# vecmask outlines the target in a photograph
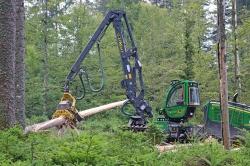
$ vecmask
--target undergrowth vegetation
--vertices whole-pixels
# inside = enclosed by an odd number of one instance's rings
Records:
[[[247,166],[250,161],[250,135],[246,136],[246,141],[239,151],[225,151],[222,145],[215,141],[203,144],[196,142],[191,146],[178,148],[178,150],[162,153],[157,150],[155,145],[161,143],[164,139],[164,135],[154,129],[144,133],[140,132],[135,133],[130,131],[123,130],[123,126],[126,119],[114,110],[115,111],[100,114],[94,117],[87,119],[79,125],[79,136],[74,130],[68,129],[60,136],[57,135],[57,130],[53,130],[49,132],[36,133],[32,133],[28,135],[24,135],[22,130],[18,128],[14,128],[4,131],[0,131],[0,165],[24,165],[22,166],[31,165],[93,165],[144,165],[197,166],[206,166],[243,165]]]

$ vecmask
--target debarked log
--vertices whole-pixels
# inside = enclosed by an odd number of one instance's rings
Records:
[[[26,127],[24,133],[26,134],[32,132],[36,132],[44,130],[55,127],[58,127],[63,125],[67,123],[67,119],[62,116],[54,119],[53,119],[40,123],[34,124]],[[99,113],[104,111],[109,110],[116,107],[122,106],[127,100],[122,100],[124,101],[120,101],[104,105],[98,107],[92,108],[82,111],[78,112],[81,117],[83,118]]]

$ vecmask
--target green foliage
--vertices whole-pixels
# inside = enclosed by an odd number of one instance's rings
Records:
[[[241,66],[240,67],[241,73],[240,77],[242,80],[242,93],[240,97],[241,100],[248,103],[250,102],[249,93],[250,92],[249,89],[250,83],[249,79],[248,79],[250,75],[249,74],[250,64],[249,66],[250,59],[249,55],[250,49],[249,48],[250,35],[249,31],[250,25],[249,13],[247,14],[245,14],[242,16],[247,18],[245,20],[244,18],[243,24],[239,27],[238,32],[238,36],[239,52],[241,63],[240,61]]]
[[[78,135],[73,131],[68,130],[63,136],[57,136],[56,133],[35,133],[27,135],[23,135],[22,130],[18,128],[13,128],[4,131],[0,131],[0,165],[84,165],[166,165],[166,164],[175,166],[182,165],[191,166],[199,165],[199,163],[205,163],[205,165],[212,165],[216,166],[229,165],[246,165],[249,161],[249,134],[247,137],[247,141],[246,146],[237,151],[224,151],[223,146],[215,142],[208,143],[203,145],[197,144],[193,144],[192,146],[179,148],[178,151],[163,153],[159,153],[151,140],[151,136],[148,136],[143,133],[135,133],[118,129],[111,131],[102,132],[95,130],[80,131],[80,135]]]
[[[191,39],[192,30],[194,25],[195,24],[193,20],[191,20],[188,18],[186,18],[185,23],[185,46],[184,44],[185,52],[185,62],[186,68],[184,70],[185,75],[180,77],[183,79],[187,79],[192,80],[194,76],[193,67],[193,58],[194,52],[192,42],[190,39]]]

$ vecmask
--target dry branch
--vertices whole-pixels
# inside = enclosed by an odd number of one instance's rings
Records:
[[[58,127],[63,125],[67,123],[67,121],[64,117],[60,117],[58,118],[57,118],[40,123],[31,125],[26,127],[24,133],[26,134],[30,132],[37,132],[43,130],[50,129],[48,128]],[[79,112],[79,114],[82,118],[86,117],[102,112],[113,108],[116,107],[122,106],[126,100],[122,100],[124,101],[120,101],[108,104],[93,108],[82,111]]]

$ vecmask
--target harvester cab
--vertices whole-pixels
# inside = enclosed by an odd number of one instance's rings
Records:
[[[176,140],[185,139],[188,135],[193,130],[191,126],[186,126],[184,123],[188,121],[189,119],[193,117],[196,108],[200,105],[200,101],[198,83],[194,81],[186,80],[172,80],[170,86],[167,91],[164,99],[162,108],[158,111],[161,117],[157,118],[157,122],[161,128],[169,134],[169,138]]]
[[[170,86],[167,91],[166,95],[164,99],[163,106],[159,113],[164,116],[164,117],[170,121],[177,122],[186,122],[188,119],[193,117],[196,107],[200,105],[199,91],[197,82],[188,80],[181,81],[177,80],[172,80]]]

